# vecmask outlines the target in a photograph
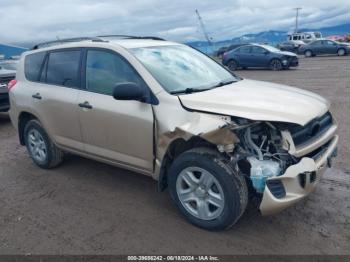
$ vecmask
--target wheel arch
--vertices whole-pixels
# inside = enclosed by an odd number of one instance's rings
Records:
[[[239,60],[234,57],[232,57],[228,59],[226,63],[227,66],[231,61],[234,61],[237,65],[238,68],[240,65],[239,61],[237,61]]]
[[[270,58],[268,64],[269,66],[273,60],[277,60],[281,62],[282,64],[282,59],[281,58],[277,56],[274,56]]]
[[[216,146],[213,144],[198,136],[193,136],[187,141],[183,138],[178,138],[174,140],[170,143],[166,152],[163,158],[160,170],[158,182],[158,190],[163,191],[167,188],[168,184],[168,171],[171,165],[176,158],[181,154],[188,150],[201,147],[205,147],[217,150]]]
[[[313,53],[312,49],[307,49],[303,52],[305,56],[308,51],[311,52],[311,55],[314,55],[314,51]]]
[[[19,140],[21,145],[25,145],[24,130],[26,125],[29,121],[34,119],[39,121],[40,122],[37,116],[32,113],[26,111],[22,111],[19,115],[18,120],[18,130]]]
[[[348,54],[347,50],[345,50],[347,49],[343,47],[339,47],[337,50],[337,54],[339,51],[340,50],[344,50],[344,54]]]

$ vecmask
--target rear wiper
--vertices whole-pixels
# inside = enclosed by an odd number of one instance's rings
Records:
[[[187,88],[183,90],[179,90],[171,91],[170,94],[179,94],[183,93],[188,94],[198,92],[206,91],[211,89],[212,88],[201,89],[191,88]]]

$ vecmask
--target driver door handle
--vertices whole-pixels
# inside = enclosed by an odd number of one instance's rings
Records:
[[[79,107],[88,109],[92,109],[93,107],[94,106],[90,105],[88,101],[83,102],[85,103],[81,103],[77,104],[79,105]]]

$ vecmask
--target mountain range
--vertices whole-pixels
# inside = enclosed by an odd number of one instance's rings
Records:
[[[287,31],[269,30],[270,31],[265,31],[254,34],[246,34],[239,37],[235,37],[231,39],[224,40],[213,43],[213,46],[209,45],[207,41],[200,41],[188,42],[185,43],[206,53],[210,53],[219,48],[225,46],[232,44],[245,43],[268,43],[274,45],[281,42],[286,41],[288,33]],[[321,32],[324,37],[332,35],[343,35],[350,34],[350,23],[345,24],[341,24],[336,26],[313,29],[304,28],[299,30],[301,32]]]

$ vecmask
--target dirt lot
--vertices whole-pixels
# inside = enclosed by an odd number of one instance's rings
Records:
[[[262,217],[257,211],[250,208],[235,227],[225,232],[207,232],[188,224],[181,216],[171,202],[167,192],[156,193],[156,182],[147,177],[78,157],[69,157],[61,167],[50,171],[42,170],[33,165],[26,152],[25,148],[20,146],[15,132],[6,114],[0,115],[0,254],[148,254],[152,253],[173,254],[316,254],[350,254],[350,165],[349,161],[350,145],[350,57],[321,57],[323,58],[301,59],[301,65],[298,69],[279,72],[272,72],[264,70],[254,70],[238,71],[237,74],[247,78],[270,81],[297,86],[316,92],[328,98],[333,104],[332,110],[340,123],[341,142],[339,148],[339,156],[333,169],[328,170],[322,182],[311,196],[293,207],[273,217]]]

